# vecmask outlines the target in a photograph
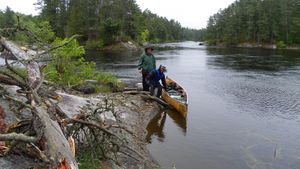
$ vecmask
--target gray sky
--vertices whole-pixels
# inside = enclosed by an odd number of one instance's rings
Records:
[[[197,28],[205,28],[208,18],[215,13],[221,8],[225,8],[236,0],[136,0],[143,11],[147,8],[151,11],[161,16],[166,17],[169,19],[174,19],[180,22],[184,27]],[[27,14],[35,14],[39,12],[35,10],[34,3],[38,0],[0,0],[0,9],[3,10],[7,6],[11,7],[15,11]]]

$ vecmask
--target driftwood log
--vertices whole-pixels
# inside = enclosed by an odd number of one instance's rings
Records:
[[[124,91],[123,94],[129,94],[133,95],[142,94],[142,99],[146,100],[150,100],[154,101],[158,103],[164,107],[171,109],[172,109],[174,108],[163,100],[159,98],[152,96],[151,96],[149,92],[143,91],[133,90],[131,91],[127,90],[129,91]]]
[[[6,141],[11,140],[35,143],[33,142],[43,143],[43,145],[40,145],[40,149],[45,153],[47,161],[47,168],[55,169],[60,168],[77,169],[78,167],[77,163],[74,156],[67,139],[62,130],[59,124],[56,120],[51,119],[47,111],[47,107],[43,106],[43,99],[38,95],[38,91],[43,82],[43,76],[40,66],[34,59],[38,57],[38,53],[36,53],[36,56],[34,51],[24,51],[11,41],[10,41],[3,37],[1,37],[0,41],[0,45],[8,52],[9,52],[14,56],[16,60],[23,64],[27,70],[28,74],[27,78],[26,78],[14,71],[12,67],[6,62],[6,67],[15,75],[3,74],[0,75],[0,82],[5,84],[12,85],[16,85],[20,87],[26,95],[29,105],[32,109],[33,121],[36,137],[30,137],[23,134],[0,134],[0,140]]]

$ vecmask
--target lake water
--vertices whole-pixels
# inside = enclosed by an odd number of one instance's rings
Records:
[[[167,75],[174,79],[187,89],[189,101],[189,110],[187,119],[183,119],[175,112],[166,111],[160,112],[147,126],[148,134],[145,139],[149,142],[148,147],[152,155],[164,169],[170,169],[174,166],[178,169],[300,169],[300,51],[272,50],[261,49],[211,48],[200,46],[194,42],[175,43],[163,44],[165,46],[173,46],[174,50],[154,51],[159,64],[165,64],[168,69]],[[97,52],[87,52],[87,59],[96,61],[99,69],[111,71],[121,77],[131,78],[135,79],[140,76],[136,68],[128,67],[118,67],[114,64],[124,63],[135,64],[140,53],[127,53],[101,54]],[[103,68],[103,64],[110,65]]]

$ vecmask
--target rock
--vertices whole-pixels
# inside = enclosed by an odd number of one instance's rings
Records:
[[[86,83],[82,85],[77,85],[72,88],[75,90],[81,92],[85,94],[91,94],[96,93],[97,89],[96,91],[96,85],[94,84],[88,83]]]
[[[20,105],[14,105],[12,101],[7,100],[0,97],[0,104],[2,108],[5,113],[5,124],[8,126],[18,121],[18,119],[22,118],[26,119],[31,117],[31,112],[29,109],[25,108],[21,110],[18,110],[19,106]],[[16,90],[20,89],[19,87],[15,86],[2,85],[2,89],[0,89],[0,92],[5,92],[14,98],[25,103],[27,100],[22,96],[18,94],[17,94]]]
[[[105,122],[110,122],[110,123],[114,122],[118,122],[117,121],[115,117],[111,111],[107,111],[100,114],[100,116],[101,120]]]
[[[115,94],[109,98],[111,98],[114,100],[115,106],[115,111],[118,118],[125,127],[130,131],[134,133],[137,137],[130,134],[123,134],[128,142],[131,143],[128,145],[144,156],[145,160],[139,162],[123,154],[118,154],[119,162],[123,165],[119,166],[112,161],[108,161],[104,162],[107,166],[107,162],[110,163],[111,168],[116,169],[125,169],[129,168],[134,169],[141,169],[139,168],[149,169],[158,168],[158,165],[154,161],[151,156],[144,143],[146,136],[146,126],[150,121],[160,110],[159,105],[153,102],[146,103],[139,95],[133,95]],[[132,154],[129,150],[127,153]]]
[[[39,50],[39,47],[36,45],[32,45],[31,48],[33,50]]]
[[[68,94],[59,92],[57,92],[61,97],[62,98],[58,105],[62,110],[63,111],[67,114],[67,116],[71,118],[72,117],[75,115],[80,114],[80,112],[82,109],[82,107],[86,106],[88,103],[88,99],[86,98],[81,97]]]
[[[34,168],[35,164],[35,163],[34,159],[29,158],[24,156],[18,155],[6,155],[8,156],[0,157],[0,168],[3,169],[19,169],[30,168]]]
[[[105,164],[112,164],[110,166],[114,169],[125,169],[129,168],[136,169],[143,168],[148,169],[157,168],[157,165],[147,149],[145,140],[146,136],[146,126],[150,121],[160,110],[160,108],[158,104],[154,102],[146,102],[138,95],[126,95],[121,93],[105,94],[101,94],[87,98],[56,91],[56,92],[61,98],[58,105],[66,114],[70,119],[84,111],[93,111],[100,106],[105,106],[107,102],[115,104],[113,110],[115,113],[113,115],[112,110],[107,110],[99,114],[99,117],[108,125],[115,125],[120,124],[128,130],[129,132],[124,131],[120,132],[121,129],[115,128],[110,129],[110,131],[120,135],[119,136],[125,139],[129,142],[129,146],[144,157],[142,161],[137,161],[126,155],[121,153],[117,153],[118,161],[123,165],[119,166],[114,162],[109,160],[102,163]],[[32,168],[32,162],[35,159],[30,159],[20,156],[9,156],[0,158],[0,168]],[[10,112],[9,102],[0,97],[0,103],[6,114],[7,119],[10,115],[14,122],[17,119],[15,113]],[[22,96],[17,96],[15,91],[19,88],[13,87],[8,88],[8,90],[11,94],[21,100]],[[132,151],[124,149],[125,152],[138,158],[140,157],[132,152]],[[13,162],[17,160],[17,164]],[[120,123],[117,123],[117,118]],[[12,123],[5,123],[8,125]]]
[[[127,50],[132,51],[138,51],[139,48],[134,44],[131,42],[126,42],[128,43],[121,42],[121,43]]]
[[[4,99],[0,94],[0,133],[6,132],[8,126],[9,126],[16,123],[17,122],[21,119],[29,119],[31,116],[31,111],[27,109],[17,110],[20,106],[11,101]],[[18,169],[29,168],[33,168],[36,163],[35,159],[30,158],[20,155],[15,155],[9,154],[9,155],[1,157],[0,158],[0,168],[7,169]],[[8,93],[18,100],[24,101],[24,97],[20,96],[16,94],[16,90],[20,88],[13,86],[8,86],[2,85],[4,86],[0,86],[0,93],[5,92],[3,93]],[[1,142],[0,143],[0,149],[6,144],[2,142]]]
[[[145,47],[150,45],[150,43],[148,42],[144,42],[143,45]]]
[[[138,90],[142,91],[143,90],[143,86],[142,83],[137,83],[136,86]]]
[[[98,84],[98,81],[96,80],[85,80],[85,84],[89,84],[96,85]]]

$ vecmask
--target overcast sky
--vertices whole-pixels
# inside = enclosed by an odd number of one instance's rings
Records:
[[[197,28],[202,28],[206,27],[206,24],[209,17],[210,16],[215,13],[221,8],[225,8],[236,0],[136,0],[143,11],[147,8],[153,12],[161,16],[167,17],[169,19],[174,19],[180,22],[184,27]],[[5,9],[6,5],[10,7],[15,11],[27,14],[31,14],[35,15],[39,12],[35,10],[34,3],[38,0],[0,0],[0,9]]]

